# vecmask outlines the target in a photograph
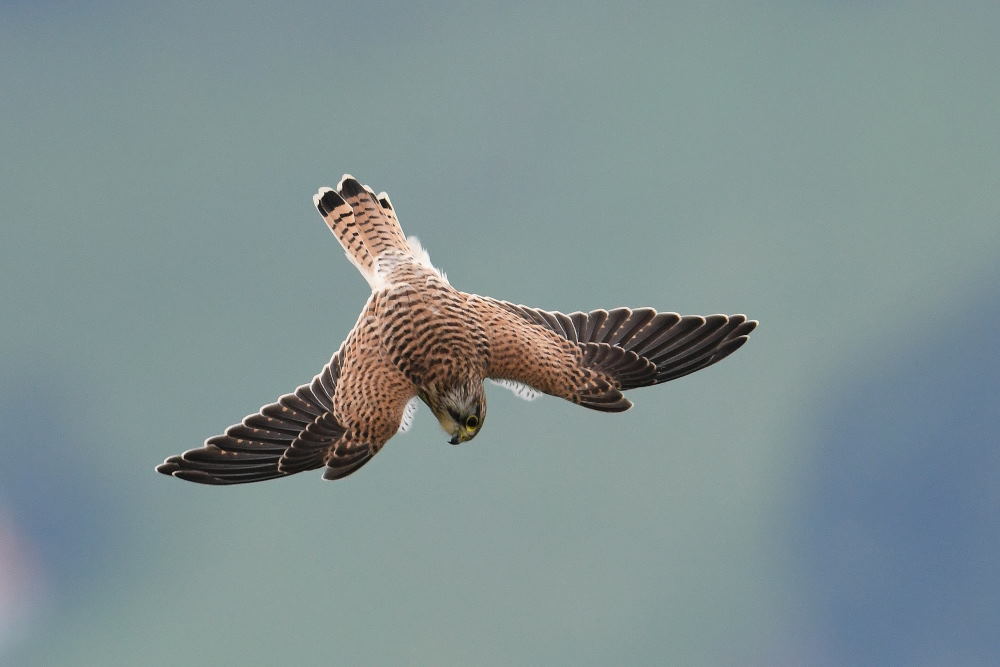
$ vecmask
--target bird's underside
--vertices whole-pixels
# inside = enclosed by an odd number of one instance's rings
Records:
[[[323,467],[325,479],[339,479],[362,467],[407,422],[418,399],[426,403],[456,444],[476,436],[485,419],[484,379],[494,379],[523,396],[538,392],[560,397],[592,409],[616,413],[632,406],[621,392],[669,381],[714,364],[741,347],[758,323],[741,315],[682,316],[646,308],[621,308],[564,314],[455,291],[414,239],[405,239],[387,194],[377,194],[346,175],[335,190],[324,188],[313,198],[317,209],[373,291],[353,330],[322,371],[312,380],[206,441],[204,446],[167,459],[156,469],[162,473],[203,484],[235,484],[270,479]]]

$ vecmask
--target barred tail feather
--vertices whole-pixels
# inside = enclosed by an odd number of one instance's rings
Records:
[[[313,197],[314,204],[323,219],[343,248],[348,259],[359,271],[375,290],[373,263],[360,235],[357,231],[357,226],[352,209],[337,192],[327,187],[322,187]]]
[[[369,186],[363,185],[349,174],[345,174],[335,189],[321,188],[313,198],[314,204],[326,223],[343,247],[349,259],[359,270],[375,291],[382,287],[382,278],[379,274],[378,257],[388,255],[410,258],[412,254],[387,194],[375,195]]]

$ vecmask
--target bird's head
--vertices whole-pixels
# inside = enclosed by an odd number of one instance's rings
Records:
[[[421,394],[421,398],[434,413],[445,432],[452,436],[449,442],[454,445],[470,440],[477,435],[484,421],[486,409],[486,400],[482,382],[469,382],[446,387],[438,391],[428,391]]]

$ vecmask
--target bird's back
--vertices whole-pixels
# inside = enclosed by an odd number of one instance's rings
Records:
[[[455,289],[433,270],[415,262],[400,265],[387,275],[387,286],[376,294],[376,320],[383,348],[393,365],[400,369],[419,388],[446,386],[460,380],[485,379],[489,354],[489,341],[477,310],[469,307],[469,295]]]

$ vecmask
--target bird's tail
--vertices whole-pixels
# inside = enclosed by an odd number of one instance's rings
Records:
[[[345,174],[335,189],[321,188],[313,198],[314,204],[326,223],[343,247],[349,260],[355,265],[373,288],[377,289],[381,279],[378,273],[378,258],[382,256],[395,256],[408,259],[413,257],[412,249],[403,233],[388,195],[384,192],[377,195],[368,186],[363,185],[350,175]]]

